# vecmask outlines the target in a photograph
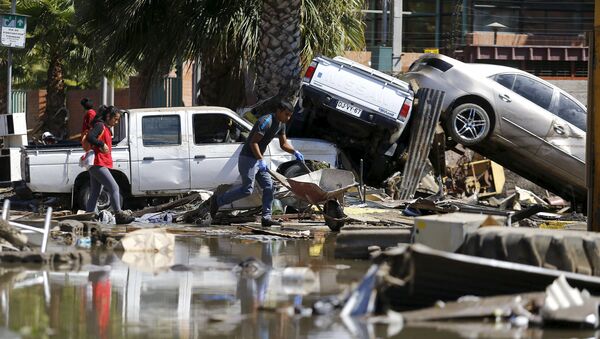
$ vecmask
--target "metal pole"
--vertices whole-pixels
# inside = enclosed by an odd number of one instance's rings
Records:
[[[388,19],[388,0],[382,0],[382,9],[383,7],[382,14],[382,41],[381,45],[386,47],[387,43],[387,39]]]
[[[9,46],[8,50],[7,61],[7,97],[6,101],[7,107],[7,114],[12,114],[12,50]],[[16,14],[16,0],[12,0],[11,5],[11,14]]]
[[[393,73],[400,73],[402,70],[402,62],[401,64],[403,36],[402,38],[403,31],[402,27],[403,23],[403,0],[394,0],[393,7],[393,39],[392,43],[393,53]]]
[[[586,167],[588,195],[587,209],[588,215],[588,231],[600,232],[600,167],[597,162],[600,157],[600,147],[595,146],[600,142],[600,98],[600,59],[600,0],[595,0],[594,30],[589,47],[590,55],[589,61],[588,94],[588,111],[586,151]]]
[[[104,105],[108,105],[108,83],[107,78],[103,76],[102,79],[101,83],[102,91],[102,104]]]
[[[435,23],[435,47],[438,48],[440,47],[441,23],[441,17],[442,15],[441,10],[442,12],[441,0],[436,0],[436,4]]]
[[[359,188],[359,196],[364,204],[365,200],[366,201],[364,186],[364,162],[362,158],[360,160],[360,176],[359,181],[360,179]]]

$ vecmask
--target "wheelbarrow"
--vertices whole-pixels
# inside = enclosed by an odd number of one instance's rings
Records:
[[[322,169],[292,178],[288,178],[276,172],[269,170],[270,174],[285,187],[289,189],[297,198],[315,206],[323,213],[326,225],[333,231],[339,231],[344,224],[346,216],[343,212],[343,208],[341,204],[345,192],[352,187],[358,185],[354,178],[354,174],[350,171],[335,169]],[[323,210],[320,206],[323,205]]]

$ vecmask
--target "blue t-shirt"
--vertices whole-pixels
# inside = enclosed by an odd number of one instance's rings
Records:
[[[286,135],[285,125],[277,120],[274,114],[268,114],[260,117],[254,125],[241,151],[241,155],[255,157],[250,148],[250,144],[255,134],[262,135],[262,139],[258,143],[259,149],[263,155],[268,145],[276,135]]]

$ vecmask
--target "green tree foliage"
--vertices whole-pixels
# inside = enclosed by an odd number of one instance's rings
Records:
[[[256,75],[256,63],[265,59],[258,58],[262,31],[261,20],[264,0],[78,0],[77,7],[81,14],[83,28],[91,32],[95,42],[104,49],[106,66],[120,63],[138,69],[142,74],[157,78],[182,61],[201,58],[203,79],[200,83],[203,103],[222,105],[235,108],[244,103],[243,90],[252,86]],[[337,55],[346,50],[358,50],[364,47],[364,26],[360,11],[364,2],[357,0],[301,0],[300,41],[281,41],[281,44],[298,43],[297,49],[301,53],[302,68],[316,54]],[[288,22],[273,22],[270,27],[287,28]],[[280,1],[280,7],[290,1]]]

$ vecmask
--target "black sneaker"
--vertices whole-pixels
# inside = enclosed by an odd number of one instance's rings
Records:
[[[130,214],[124,212],[124,211],[120,211],[116,213],[115,214],[115,220],[116,224],[128,224],[134,221],[136,219]]]
[[[283,224],[280,221],[269,219],[262,218],[261,221],[262,228],[263,227],[280,226]]]
[[[213,194],[209,200],[210,206],[210,217],[214,219],[219,209],[219,207],[217,203],[217,197],[216,193],[214,194]]]

